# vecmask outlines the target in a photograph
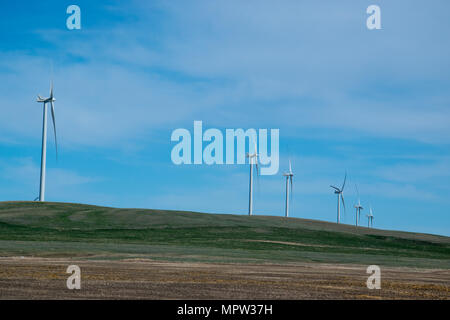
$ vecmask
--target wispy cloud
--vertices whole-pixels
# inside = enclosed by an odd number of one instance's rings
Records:
[[[263,124],[286,128],[314,128],[322,130],[345,130],[347,139],[359,133],[379,137],[391,137],[438,143],[449,143],[450,95],[440,90],[440,99],[435,98],[437,91],[421,84],[425,81],[434,81],[438,87],[450,84],[450,78],[441,70],[447,63],[450,46],[438,41],[440,32],[449,26],[445,19],[437,29],[422,24],[419,31],[413,25],[416,37],[399,37],[397,30],[409,17],[399,4],[389,4],[389,9],[400,14],[394,21],[386,17],[386,24],[390,31],[375,37],[354,25],[364,25],[363,5],[356,6],[349,2],[329,2],[325,5],[287,1],[283,6],[267,1],[246,3],[230,1],[211,4],[206,1],[174,2],[157,1],[150,4],[139,2],[125,11],[137,18],[123,25],[119,23],[87,30],[74,37],[61,30],[42,30],[39,34],[43,40],[59,48],[54,56],[58,114],[61,131],[68,143],[111,147],[144,137],[160,126],[175,126],[198,117],[215,125],[253,126]],[[37,89],[47,91],[49,60],[19,53],[2,53],[2,67],[14,71],[0,74],[2,81],[10,84],[1,91],[5,103],[26,110],[30,109]],[[1,122],[4,129],[28,136],[38,131],[38,109],[36,105],[33,112],[23,112],[18,119],[16,113],[7,111]],[[408,50],[420,45],[431,49],[414,53],[416,69],[412,70]],[[155,10],[163,14],[155,18]]]

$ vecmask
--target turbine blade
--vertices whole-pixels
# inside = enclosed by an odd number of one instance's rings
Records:
[[[292,173],[291,162],[291,160],[289,160],[289,173]]]
[[[51,81],[50,94],[50,99],[54,98],[53,97],[53,80]]]
[[[257,162],[256,161],[256,174],[257,172],[256,176],[257,190],[258,193],[262,192],[261,191],[260,179],[259,166]]]
[[[289,177],[290,181],[290,202],[292,208],[293,189],[293,176],[291,176]]]
[[[345,173],[345,176],[343,184],[341,190],[343,191],[345,186],[347,175],[347,173]]]
[[[335,190],[340,191],[340,189],[332,185],[329,186],[335,189]]]
[[[55,115],[54,104],[52,100],[51,103],[51,112],[53,124],[54,132],[55,141],[56,155],[56,159],[58,155],[57,139],[56,128],[56,124]]]
[[[341,198],[344,209],[344,214],[346,210],[346,208],[343,195],[341,192]]]

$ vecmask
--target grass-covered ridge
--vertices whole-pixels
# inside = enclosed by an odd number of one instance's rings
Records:
[[[450,238],[434,235],[371,229],[311,220],[279,217],[237,215],[138,209],[119,209],[78,204],[26,202],[0,202],[0,256],[20,255],[107,258],[139,257],[156,259],[234,262],[238,261],[261,262],[277,262],[281,263],[307,261],[400,265],[423,267],[450,268]]]

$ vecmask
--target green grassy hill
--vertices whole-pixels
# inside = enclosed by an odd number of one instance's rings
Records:
[[[119,209],[78,204],[26,202],[0,202],[0,256],[18,256],[69,257],[97,259],[145,258],[167,260],[190,261],[273,263],[308,262],[349,263],[408,266],[450,269],[450,238],[436,235],[381,230],[303,219],[262,216],[249,216],[238,215],[138,209]]]

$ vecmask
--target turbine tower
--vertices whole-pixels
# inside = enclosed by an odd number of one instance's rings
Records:
[[[356,226],[358,226],[360,220],[360,216],[361,210],[365,209],[361,206],[360,200],[359,193],[357,186],[355,185],[357,191],[358,197],[358,203],[354,206],[356,209]]]
[[[50,103],[51,107],[51,113],[53,125],[55,141],[56,153],[57,157],[57,141],[56,130],[55,117],[54,102],[55,100],[53,96],[53,82],[51,82],[50,95],[48,98],[42,98],[39,94],[36,102],[43,103],[43,122],[42,139],[41,162],[40,182],[39,201],[45,201],[45,188],[46,166],[46,155],[47,133],[47,103]]]
[[[291,161],[289,159],[289,172],[284,173],[283,176],[287,177],[286,178],[286,192],[285,213],[285,217],[288,217],[289,211],[289,194],[290,194],[292,198],[292,187],[293,177],[294,175],[292,171],[291,165]],[[289,185],[290,187],[290,193],[289,190]]]
[[[372,227],[373,229],[373,220],[374,218],[373,213],[371,205],[369,209],[369,213],[370,214],[366,215],[368,219],[368,228]]]
[[[337,222],[339,225],[340,221],[340,201],[342,198],[342,202],[344,209],[344,213],[345,211],[345,204],[343,194],[344,189],[346,181],[347,174],[345,174],[345,176],[343,184],[341,188],[336,187],[332,185],[329,186],[334,189],[335,189],[334,193],[337,194],[337,201],[338,199],[337,206]]]
[[[253,154],[247,153],[246,156],[249,160],[250,167],[249,188],[249,207],[248,212],[249,216],[251,216],[253,211],[253,165],[257,166],[256,167],[257,175],[259,174],[258,169],[258,155],[257,151],[256,142],[254,146],[255,148],[254,152]]]

